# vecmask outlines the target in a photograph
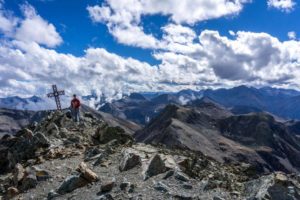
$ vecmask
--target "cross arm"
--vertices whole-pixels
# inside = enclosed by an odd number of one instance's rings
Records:
[[[47,93],[47,97],[54,97],[54,93],[49,93],[48,95]]]

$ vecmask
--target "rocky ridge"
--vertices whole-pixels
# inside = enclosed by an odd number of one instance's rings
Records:
[[[215,103],[208,99],[197,100],[186,106],[171,105],[167,106],[164,110],[145,127],[135,133],[135,139],[139,142],[143,142],[149,144],[163,144],[169,148],[176,149],[188,149],[202,153],[220,162],[227,163],[234,163],[245,162],[256,166],[257,171],[263,172],[282,171],[289,173],[292,172],[299,172],[300,168],[300,140],[289,128],[286,124],[278,120],[271,115],[263,112],[240,115],[236,115],[232,113],[227,109]]]
[[[292,199],[300,199],[300,176],[296,174],[286,174],[282,172],[277,172],[261,175],[248,163],[227,164],[218,162],[200,153],[184,149],[169,149],[159,145],[149,145],[134,142],[131,132],[118,126],[112,126],[95,113],[88,112],[84,113],[80,124],[73,123],[68,113],[54,112],[35,125],[24,129],[15,136],[4,136],[0,141],[0,199],[126,199],[211,199],[215,200],[230,199],[273,199],[277,200]]]

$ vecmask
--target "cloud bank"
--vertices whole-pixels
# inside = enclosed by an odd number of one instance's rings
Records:
[[[59,88],[66,89],[68,95],[75,93],[88,96],[92,91],[100,96],[105,95],[108,100],[119,98],[125,93],[141,91],[177,91],[183,89],[200,89],[210,87],[229,87],[241,84],[258,86],[267,85],[282,87],[298,87],[300,82],[300,42],[295,39],[281,41],[269,34],[240,31],[236,32],[230,31],[231,38],[225,36],[214,30],[204,30],[198,33],[193,30],[192,25],[201,21],[220,17],[237,15],[249,1],[243,0],[226,1],[222,0],[208,2],[203,0],[193,1],[188,1],[184,4],[180,1],[158,1],[128,0],[124,1],[108,0],[102,5],[91,6],[87,8],[93,22],[106,24],[111,34],[122,44],[153,50],[153,57],[161,63],[157,65],[153,65],[131,58],[125,58],[101,48],[87,48],[83,56],[78,57],[70,54],[59,53],[54,48],[62,43],[63,39],[56,30],[54,25],[41,17],[33,7],[27,4],[21,7],[23,18],[18,18],[0,6],[0,30],[4,37],[0,41],[0,96],[20,95],[25,96],[36,94],[46,94],[51,88],[51,84],[56,83]],[[168,16],[171,20],[162,28],[162,38],[157,38],[150,34],[146,34],[140,24],[142,15],[155,15],[158,14]]]

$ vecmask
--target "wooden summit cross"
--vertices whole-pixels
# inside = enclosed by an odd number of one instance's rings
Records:
[[[55,98],[55,101],[57,106],[57,110],[61,110],[61,105],[59,96],[61,95],[65,95],[65,94],[64,90],[59,91],[58,92],[57,87],[56,85],[52,85],[53,92],[46,95],[50,98],[53,97]]]

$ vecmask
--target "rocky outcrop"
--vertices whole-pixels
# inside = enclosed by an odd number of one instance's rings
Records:
[[[138,143],[118,128],[109,135],[105,133],[110,126],[106,123],[89,114],[84,114],[82,124],[78,125],[73,123],[66,113],[53,113],[32,129],[24,130],[14,137],[8,137],[1,140],[3,157],[8,165],[0,159],[1,167],[12,166],[0,176],[0,198],[27,199],[73,199],[194,199],[206,199],[223,200],[235,199],[239,200],[262,199],[299,199],[300,183],[299,175],[282,172],[270,173],[263,175],[258,174],[252,164],[243,162],[231,164],[217,161],[197,152],[179,148],[167,148],[163,146]],[[197,117],[187,115],[179,109],[180,113],[177,109],[175,113],[169,112],[170,116],[185,118],[192,122],[197,121]],[[100,135],[107,139],[100,141]],[[96,132],[100,133],[98,137],[94,137]],[[22,148],[16,145],[23,144]]]
[[[121,128],[119,127],[109,127],[108,124],[104,124],[104,125],[98,128],[93,136],[99,143],[104,144],[109,142],[113,140],[117,140],[119,142],[124,144],[125,143],[134,139],[129,135],[124,133],[126,132]]]
[[[300,197],[299,182],[296,181],[287,175],[281,172],[277,172],[277,173],[266,176],[264,176],[258,179],[251,181],[247,182],[245,185],[245,193],[250,196],[249,197],[249,198],[256,199],[267,199],[278,200],[289,199],[293,200],[300,199]]]

